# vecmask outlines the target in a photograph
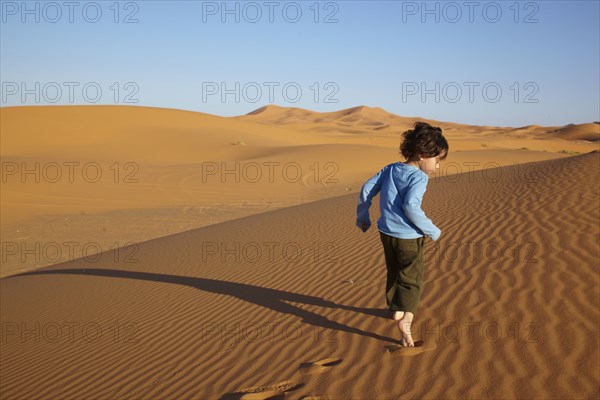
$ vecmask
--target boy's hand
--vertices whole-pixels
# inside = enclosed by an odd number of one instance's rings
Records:
[[[357,224],[362,231],[365,232],[370,228],[370,222],[364,221],[360,222],[358,223],[360,224]]]

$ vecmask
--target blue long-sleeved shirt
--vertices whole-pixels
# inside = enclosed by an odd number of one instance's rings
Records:
[[[428,175],[418,168],[401,162],[397,162],[386,166],[378,173],[369,179],[362,187],[357,208],[357,220],[356,225],[360,227],[364,221],[370,226],[369,208],[372,202],[372,198],[380,192],[380,209],[381,215],[377,224],[380,231],[391,236],[404,239],[418,238],[427,235],[434,241],[438,239],[441,232],[425,214],[421,208],[422,199],[428,183]]]

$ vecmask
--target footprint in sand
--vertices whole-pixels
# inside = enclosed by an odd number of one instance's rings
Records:
[[[319,373],[324,372],[328,370],[333,366],[337,365],[343,361],[337,358],[326,358],[321,360],[313,362],[302,363],[299,368],[302,373],[306,374]]]
[[[223,395],[219,400],[279,400],[285,398],[285,393],[295,390],[303,386],[303,383],[295,384],[290,381],[285,381],[271,385],[241,389],[241,390]]]
[[[398,345],[392,345],[384,346],[385,352],[395,355],[406,356],[411,356],[419,354],[428,351],[433,350],[436,346],[435,342],[431,341],[427,342],[421,341],[414,341],[415,347],[406,347]]]
[[[285,392],[281,392],[274,390],[268,391],[257,393],[251,393],[240,396],[240,400],[283,400],[285,397]]]

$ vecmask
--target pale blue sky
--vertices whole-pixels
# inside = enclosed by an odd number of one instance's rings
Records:
[[[183,109],[227,116],[244,114],[270,103],[269,88],[273,88],[273,104],[327,112],[359,105],[379,106],[399,115],[483,125],[520,126],[530,124],[556,125],[600,121],[600,1],[476,1],[472,2],[342,1],[253,2],[161,1],[75,1],[72,23],[65,2],[27,1],[28,14],[20,1],[2,1],[1,46],[2,106],[49,104],[70,104],[69,85],[73,88],[73,104],[130,104]],[[224,6],[238,12],[221,16]],[[222,85],[231,92],[220,98]],[[126,103],[126,94],[138,103]],[[269,9],[274,10],[272,23],[269,19]],[[102,91],[95,103],[96,88]],[[87,84],[87,99],[81,89]],[[23,88],[30,91],[23,99]],[[125,23],[126,17],[137,22]]]

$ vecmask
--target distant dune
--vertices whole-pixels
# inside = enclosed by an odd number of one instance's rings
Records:
[[[598,142],[600,139],[600,125],[593,123],[589,123],[587,124],[572,124],[558,129],[550,132],[554,136],[562,139],[569,140],[584,140],[594,142]]]
[[[333,112],[318,112],[297,108],[270,105],[262,107],[242,116],[234,117],[242,120],[259,122],[274,125],[284,125],[301,129],[311,129],[316,128],[320,132],[327,130],[334,132],[351,133],[363,133],[391,128],[388,131],[401,132],[411,128],[416,121],[424,121],[449,130],[460,128],[464,131],[472,131],[478,128],[452,123],[447,123],[419,117],[402,117],[389,112],[379,107],[358,106]]]
[[[331,123],[346,127],[351,126],[357,128],[362,127],[368,129],[373,129],[385,125],[390,126],[390,125],[407,127],[419,118],[403,118],[388,112],[379,107],[372,108],[365,106],[360,106],[333,112],[317,112],[296,108],[290,108],[275,106],[265,106],[251,112],[243,116],[235,117],[235,118],[272,124],[302,124],[306,123],[317,124]]]

